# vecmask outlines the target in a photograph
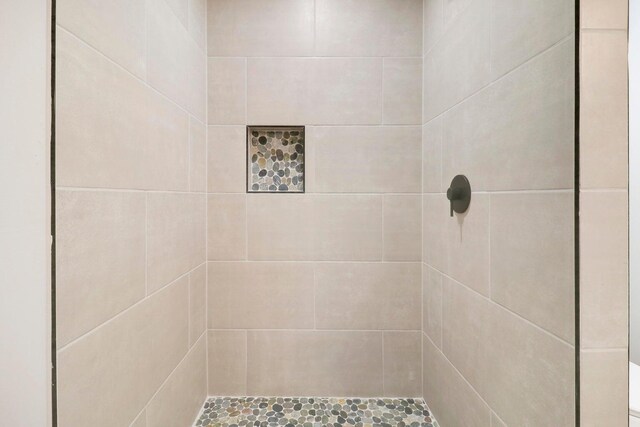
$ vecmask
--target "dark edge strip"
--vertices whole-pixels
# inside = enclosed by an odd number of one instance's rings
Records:
[[[50,181],[51,231],[51,275],[50,280],[51,286],[50,290],[51,302],[51,400],[51,405],[52,427],[58,426],[57,413],[57,356],[56,352],[57,348],[56,335],[56,192],[55,133],[55,100],[56,78],[55,72],[56,68],[56,0],[51,0],[51,48],[51,65],[50,72],[51,76],[50,85],[51,96],[50,159]]]
[[[574,100],[574,243],[575,281],[574,285],[575,333],[575,415],[576,426],[581,426],[580,393],[580,299],[580,40],[581,36],[580,31],[580,0],[575,0],[575,25],[574,80],[575,91]]]

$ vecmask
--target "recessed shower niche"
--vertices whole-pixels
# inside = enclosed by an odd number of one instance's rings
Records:
[[[247,192],[277,192],[304,193],[305,186],[304,181],[305,139],[304,126],[247,126]]]

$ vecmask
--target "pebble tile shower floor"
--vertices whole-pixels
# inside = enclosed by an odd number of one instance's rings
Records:
[[[231,427],[249,426],[262,427],[280,426],[291,427],[296,426],[309,427],[329,426],[338,427],[347,426],[364,427],[406,427],[438,427],[423,399],[355,398],[314,398],[236,397],[232,398],[212,397],[205,402],[204,408],[195,426],[200,427],[226,426]]]

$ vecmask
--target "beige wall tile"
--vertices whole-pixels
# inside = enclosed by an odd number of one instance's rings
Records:
[[[489,232],[490,218],[490,204],[489,195],[476,193],[472,197],[471,203],[466,213],[450,215],[450,205],[444,194],[433,195],[425,195],[424,202],[425,249],[427,263],[454,279],[485,295],[489,295],[490,283],[489,279],[490,267],[490,236]]]
[[[301,56],[313,54],[314,34],[314,0],[278,0],[266,2],[259,0],[208,0],[208,56]]]
[[[385,195],[383,200],[384,228],[384,254],[383,259],[386,261],[421,261],[422,257],[422,195]]]
[[[208,58],[208,123],[211,125],[241,125],[246,123],[247,119],[246,111],[247,105],[247,58]]]
[[[206,191],[207,183],[207,130],[206,126],[190,115],[190,138],[189,157],[190,161],[189,166],[190,179],[189,179],[191,191],[203,192]]]
[[[575,351],[573,347],[553,337],[534,326],[521,320],[507,311],[493,305],[490,324],[491,336],[488,343],[489,379],[486,401],[507,425],[542,425],[552,419],[555,426],[575,426],[575,378],[574,369]]]
[[[146,410],[143,410],[138,416],[134,422],[132,423],[130,427],[145,427],[147,426],[146,417]]]
[[[211,396],[242,396],[247,395],[247,331],[218,331],[208,330],[208,394]]]
[[[422,58],[385,58],[383,65],[383,86],[384,90],[383,99],[383,123],[397,125],[420,124],[422,120]]]
[[[422,397],[422,334],[420,331],[404,332],[393,331],[395,332],[383,332],[384,350],[384,396],[393,397]]]
[[[509,425],[541,425],[551,418],[557,426],[574,426],[574,348],[516,316],[485,298],[450,280],[445,280],[443,299],[443,349],[446,356],[499,416]]]
[[[201,49],[203,49],[206,53],[207,37],[207,0],[188,0],[188,5],[189,9],[188,14],[188,30],[192,37]]]
[[[422,127],[422,147],[423,169],[423,182],[422,191],[426,193],[436,193],[441,192],[445,189],[442,174],[442,142],[443,136],[442,121],[442,117],[437,117]]]
[[[425,399],[440,425],[490,427],[490,409],[478,394],[424,334],[423,337],[423,387]]]
[[[300,396],[382,396],[382,332],[345,331],[248,331],[248,395],[282,396],[289,395]]]
[[[188,27],[188,18],[189,0],[164,0],[183,26],[186,28]]]
[[[294,123],[304,123],[308,125],[377,124],[382,123],[382,58],[257,58],[248,60],[248,122],[253,123],[268,123],[276,125],[290,125]]]
[[[190,346],[193,346],[202,335],[206,329],[207,317],[207,268],[205,263],[194,270],[189,275],[189,307],[190,311],[189,332],[189,338]]]
[[[58,353],[58,421],[60,425],[69,426],[89,425],[98,426],[129,425],[139,413],[188,351],[188,282],[186,277],[158,292],[90,334]]]
[[[382,259],[383,248],[382,237],[382,196],[359,195],[351,196],[328,196],[316,196],[312,197],[313,213],[313,255],[315,260],[336,261],[377,261]]]
[[[422,26],[422,0],[410,0],[399,2],[392,0],[355,0],[347,2],[340,0],[316,0],[316,21],[315,26],[316,42],[315,54],[319,56],[419,56],[421,51],[420,43]]]
[[[78,41],[75,37],[62,30],[57,34],[56,129],[57,186],[182,190],[188,190],[188,115],[126,72]]]
[[[249,260],[280,260],[373,261],[382,259],[382,196],[334,196],[282,195],[275,197],[268,195],[249,195],[247,213]],[[288,221],[273,221],[274,212]]]
[[[569,35],[574,31],[575,2],[571,0],[545,0],[532,2],[524,0],[497,0],[492,3],[491,14],[491,34],[492,46],[491,61],[492,77],[496,78],[513,69],[535,55],[543,51]]]
[[[207,256],[209,260],[233,260],[246,259],[247,255],[247,236],[246,232],[247,222],[247,202],[245,194],[233,194],[226,195],[218,194],[216,195],[208,195],[207,220]]]
[[[627,347],[628,343],[628,205],[626,191],[618,192],[581,192],[580,211],[580,274],[581,348]]]
[[[574,234],[573,212],[574,208],[574,195],[572,191],[557,193],[504,193],[491,195],[491,298],[495,301],[570,343],[574,342],[574,295],[575,291]]]
[[[580,184],[582,189],[597,188],[628,188],[628,98],[627,75],[627,35],[625,31],[587,32],[581,34],[581,47],[580,154],[581,175]]]
[[[315,304],[316,328],[321,329],[371,330],[375,329],[398,330],[419,330],[421,315],[420,299],[421,291],[421,265],[417,263],[318,263],[315,267],[316,290]]]
[[[88,0],[64,0],[56,4],[56,23],[86,42],[139,78],[144,78],[146,71],[146,57],[145,0],[118,0],[103,2],[96,2]]]
[[[314,270],[312,264],[298,263],[231,262],[227,263],[212,262],[208,264],[208,296],[209,329],[302,329],[314,327]]]
[[[607,425],[617,425],[624,426],[628,424],[629,380],[628,373],[629,367],[627,350],[581,351],[580,356],[581,397],[580,395],[581,424],[588,427]]]
[[[206,339],[204,335],[200,339],[165,382],[147,406],[147,423],[151,426],[165,427],[193,425],[207,395],[206,356]]]
[[[209,126],[208,131],[208,192],[228,192],[241,193],[246,191],[246,162],[246,126]]]
[[[147,292],[151,293],[203,263],[206,259],[205,234],[206,221],[205,196],[200,195],[169,193],[148,193],[147,198]]]
[[[582,0],[580,4],[580,24],[581,28],[607,29],[627,29],[628,25],[628,14],[629,2],[626,0]],[[589,68],[585,68],[584,71],[589,71]]]
[[[147,82],[156,89],[193,114],[201,121],[205,122],[206,100],[206,58],[204,53],[196,43],[168,5],[162,0],[151,0],[148,16],[148,55]]]
[[[446,113],[444,119],[443,156],[443,177],[445,186],[455,174],[464,171],[474,190],[571,189],[574,185],[573,159],[574,153],[574,91],[573,40],[568,40],[556,46]]]
[[[139,193],[60,191],[56,193],[57,277],[57,344],[59,348],[111,318],[145,296],[145,196]]]
[[[507,427],[507,426],[493,411],[491,414],[491,427]]]
[[[422,330],[438,348],[442,349],[442,307],[443,279],[442,275],[436,270],[424,264],[422,272],[423,289],[422,294],[423,301],[422,306],[423,310],[422,319]]]
[[[442,36],[439,42],[425,55],[424,64],[423,97],[424,101],[423,116],[423,123],[427,122],[489,83],[490,79],[490,9],[489,0],[475,0],[456,19]]]
[[[369,127],[348,126],[344,127],[309,127],[306,136],[306,144],[313,152],[313,192],[365,192],[369,193],[386,192],[420,192],[421,168],[420,156],[421,144],[421,130],[419,126],[388,127]]]
[[[247,202],[248,259],[253,260],[313,260],[313,240],[314,236],[313,221],[314,206],[312,197],[306,195],[282,194],[277,196],[266,194],[248,194]],[[286,221],[277,220],[286,217]]]
[[[443,16],[444,0],[424,0],[423,5],[423,54],[429,52],[438,41],[442,35],[444,30],[444,21]]]

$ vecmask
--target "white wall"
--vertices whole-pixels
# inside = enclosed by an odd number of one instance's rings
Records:
[[[48,0],[1,0],[0,6],[0,129],[0,424],[9,426],[50,426],[50,299],[49,154],[50,103],[49,98],[49,73],[50,41],[49,36],[50,6]]]
[[[640,365],[640,222],[636,219],[640,213],[640,168],[629,167],[630,190],[629,199],[630,207],[630,308],[630,360]],[[640,56],[640,0],[631,0],[629,14],[629,109],[629,140],[629,165],[640,165],[640,121],[638,117],[640,110]]]

